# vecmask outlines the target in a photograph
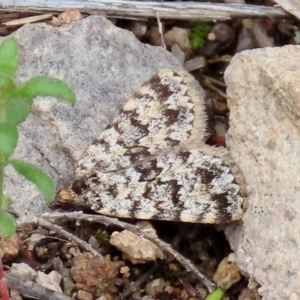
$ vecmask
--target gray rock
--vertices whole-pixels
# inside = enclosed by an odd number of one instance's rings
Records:
[[[293,300],[300,299],[300,263],[299,259],[300,249],[300,178],[299,174],[300,166],[300,123],[299,119],[300,103],[300,46],[287,46],[282,48],[268,48],[242,52],[234,57],[225,74],[225,79],[227,84],[230,110],[230,128],[227,138],[227,143],[235,160],[243,172],[247,185],[247,190],[249,194],[249,207],[243,219],[243,224],[233,224],[227,229],[226,233],[237,256],[237,261],[241,270],[249,275],[253,282],[257,282],[261,286],[258,290],[265,300],[289,299]]]
[[[160,47],[153,47],[140,43],[131,32],[117,28],[104,17],[92,16],[83,20],[59,27],[55,27],[45,24],[36,24],[26,25],[13,34],[19,40],[20,66],[18,77],[21,82],[38,75],[46,75],[61,79],[67,83],[75,90],[77,97],[77,102],[74,106],[52,99],[36,99],[31,116],[20,127],[19,145],[15,153],[15,157],[26,160],[39,166],[54,178],[58,189],[68,185],[74,178],[74,164],[88,144],[106,127],[122,106],[141,84],[146,81],[161,69],[166,68],[183,69],[173,56]],[[5,193],[14,200],[14,209],[22,216],[31,216],[39,214],[47,209],[47,203],[34,186],[19,176],[12,169],[6,168]]]
[[[10,269],[10,274],[18,276],[24,280],[26,280],[33,281],[35,278],[37,274],[37,272],[27,264],[25,263],[13,263]]]

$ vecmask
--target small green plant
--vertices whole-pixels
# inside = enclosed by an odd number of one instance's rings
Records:
[[[99,244],[105,244],[109,241],[110,237],[108,233],[104,231],[99,230],[95,235],[95,237]]]
[[[220,288],[218,288],[215,290],[206,297],[205,300],[222,300],[224,296],[224,291]]]
[[[206,22],[197,22],[193,24],[193,27],[188,30],[190,43],[192,50],[196,51],[200,49],[204,46],[205,40],[208,34],[211,30],[213,26],[210,24]]]
[[[31,164],[17,159],[12,159],[11,157],[18,143],[18,132],[17,125],[25,121],[30,112],[35,97],[42,96],[52,96],[73,103],[75,102],[75,94],[70,88],[61,81],[56,79],[39,76],[35,77],[20,85],[16,85],[16,72],[19,66],[18,57],[18,46],[17,41],[13,38],[8,38],[0,45],[0,234],[6,239],[12,236],[16,230],[15,219],[6,209],[13,201],[4,195],[4,169],[7,165],[11,165],[16,171],[37,186],[46,199],[51,202],[55,195],[55,189],[53,181],[48,175],[38,168]]]

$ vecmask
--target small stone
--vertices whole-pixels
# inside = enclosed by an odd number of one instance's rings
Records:
[[[71,23],[73,21],[77,21],[82,19],[82,16],[79,10],[68,10],[58,15],[58,20],[60,21],[60,25],[65,24]]]
[[[240,293],[238,297],[238,300],[257,300],[261,298],[259,296],[256,289],[256,293],[255,291],[248,288],[244,288]],[[291,298],[290,300],[292,300]]]
[[[9,239],[8,240],[4,240],[0,238],[0,254],[1,252],[3,262],[7,262],[11,261],[16,257],[17,257],[22,246],[22,242],[18,235],[16,234]]]
[[[168,293],[168,294],[172,294],[174,290],[174,288],[173,287],[169,285],[169,282],[167,286],[167,284],[168,283],[165,284],[166,286],[164,289],[164,291]]]
[[[157,235],[156,231],[153,226],[151,222],[147,221],[138,221],[136,224],[139,228],[141,230],[145,233],[146,233],[153,236],[153,237],[157,237]]]
[[[165,283],[163,279],[162,278],[158,278],[153,280],[148,283],[147,284],[145,289],[148,296],[153,297],[158,293],[162,293]]]
[[[237,265],[236,262],[233,262],[229,261],[228,257],[226,257],[220,262],[213,278],[213,279],[219,287],[221,287],[225,290],[229,289],[233,284],[237,282],[241,279],[241,275]]]
[[[71,256],[75,257],[81,254],[81,252],[79,248],[77,247],[72,247],[68,250],[68,254],[72,255]]]
[[[75,284],[72,280],[70,274],[70,269],[66,269],[66,267],[63,271],[63,281],[64,293],[67,295],[71,295],[71,293],[73,290],[75,286]]]
[[[130,268],[127,266],[123,266],[122,268],[121,266],[119,273],[121,274],[125,274],[130,272]]]
[[[147,28],[147,26],[146,22],[142,21],[138,21],[134,20],[135,21],[131,21],[127,29],[133,32],[134,35],[139,39],[145,35]]]
[[[235,41],[235,30],[230,26],[226,23],[224,23],[218,22],[218,23],[214,25],[210,33],[208,34],[207,41],[203,50],[203,52],[206,56],[210,58],[215,56],[217,54],[221,55],[224,51],[233,45]]]
[[[77,256],[71,260],[71,266],[70,273],[71,277],[75,283],[77,288],[84,290],[90,293],[95,297],[99,296],[111,286],[113,286],[115,277],[117,276],[117,271],[113,263],[107,258],[104,259],[87,252]]]
[[[185,54],[187,58],[191,53],[192,52],[190,44],[188,35],[188,31],[185,29],[177,27],[173,27],[172,29],[164,34],[164,38],[166,45],[170,50],[172,46],[172,45],[177,44]]]
[[[149,40],[149,43],[152,45],[157,46],[161,46],[161,36],[159,32],[159,30],[157,26],[152,26],[148,32],[146,34]]]
[[[18,275],[20,277],[25,280],[33,281],[36,276],[37,276],[37,272],[27,264],[25,263],[13,263],[10,270],[10,273],[14,275]]]
[[[35,280],[37,284],[39,284],[49,289],[63,293],[62,292],[60,285],[62,277],[61,276],[57,271],[53,271],[48,274],[46,274],[42,272],[39,271]]]
[[[95,300],[107,300],[107,298],[103,295],[100,296],[100,297]]]
[[[190,72],[201,68],[205,66],[205,58],[203,56],[199,56],[185,62],[184,67],[188,72]]]
[[[161,250],[155,245],[146,239],[142,238],[127,230],[123,230],[122,232],[113,232],[110,239],[110,243],[116,247],[123,252],[124,257],[130,260],[133,264],[144,263],[155,260],[158,258],[163,259],[164,256]]]
[[[171,52],[174,57],[176,57],[181,65],[184,65],[185,59],[185,54],[177,44],[173,44],[171,48]]]
[[[186,289],[183,289],[180,294],[182,299],[187,299],[191,296],[190,295]]]
[[[88,238],[88,243],[95,249],[97,249],[99,246],[99,242],[94,235],[91,235],[89,239]]]
[[[113,297],[109,294],[105,294],[103,295],[102,295],[98,298],[94,300],[113,300]]]
[[[23,300],[23,299],[19,293],[15,290],[11,289],[10,292],[10,300]]]
[[[47,248],[44,246],[40,246],[42,247],[37,247],[35,248],[37,256],[42,259],[44,259],[49,256],[49,252]]]
[[[253,27],[253,20],[249,19],[243,19],[242,22],[243,27],[247,29],[252,29]]]
[[[89,293],[85,291],[81,290],[79,290],[77,294],[77,299],[80,300],[93,300],[93,298],[92,294]]]
[[[173,271],[179,271],[180,269],[181,268],[177,265],[179,264],[173,263],[169,263],[168,266],[169,269]]]

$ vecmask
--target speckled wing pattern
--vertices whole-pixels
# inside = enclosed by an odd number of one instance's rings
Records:
[[[208,146],[204,143],[206,128],[206,116],[203,92],[196,81],[189,75],[181,71],[165,70],[160,72],[142,86],[124,106],[121,112],[113,121],[87,149],[75,168],[78,178],[69,188],[60,192],[59,196],[61,200],[79,202],[95,211],[108,216],[142,219],[152,219],[204,223],[224,223],[240,219],[245,209],[245,198],[243,181],[239,171],[233,162],[227,150]]]

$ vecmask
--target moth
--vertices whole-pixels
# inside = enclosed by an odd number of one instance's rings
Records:
[[[246,203],[245,189],[242,176],[226,149],[212,147],[205,144],[206,130],[206,110],[204,100],[204,92],[192,76],[181,71],[163,70],[141,86],[110,124],[94,141],[86,150],[76,166],[77,180],[67,189],[60,191],[58,195],[61,201],[76,202],[93,210],[98,213],[114,217],[142,219],[151,219],[214,224],[225,223],[240,219],[245,211]]]

